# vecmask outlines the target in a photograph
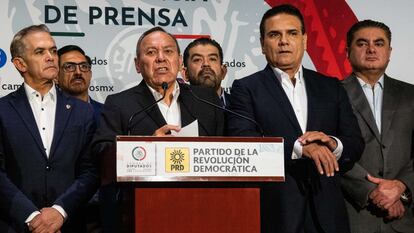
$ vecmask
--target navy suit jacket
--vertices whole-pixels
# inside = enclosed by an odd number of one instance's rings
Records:
[[[90,103],[92,105],[94,112],[94,118],[97,124],[98,123],[99,123],[101,112],[103,105],[102,103],[96,101],[89,97]]]
[[[49,157],[47,157],[23,84],[18,90],[0,99],[0,160],[3,164],[0,173],[0,232],[22,232],[25,227],[25,220],[31,213],[44,207],[49,207],[55,204],[60,205],[68,215],[68,220],[63,224],[62,232],[82,232],[81,216],[80,207],[87,202],[97,189],[98,181],[95,164],[90,154],[90,142],[96,127],[94,122],[92,109],[89,104],[68,96],[57,89],[57,102],[54,135]]]
[[[312,160],[305,158],[293,161],[291,157],[294,143],[303,133],[288,98],[269,64],[265,69],[242,79],[234,81],[232,88],[230,109],[238,113],[253,119],[264,129],[265,136],[276,136],[284,138],[285,175],[286,182],[282,183],[264,184],[261,193],[262,203],[262,232],[299,232],[304,224],[305,209],[310,205],[318,221],[325,232],[349,232],[346,210],[342,196],[338,174],[329,178],[324,175],[319,175]],[[328,135],[334,136],[340,139],[344,147],[342,155],[338,162],[341,172],[349,170],[360,157],[364,145],[358,125],[345,91],[338,80],[307,69],[303,69],[303,75],[307,92],[308,108],[307,131],[321,131]],[[251,122],[237,116],[228,114],[227,133],[233,136],[261,136],[260,130]]]

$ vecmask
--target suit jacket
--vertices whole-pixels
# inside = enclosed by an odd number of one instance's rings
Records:
[[[101,108],[102,110],[103,104],[101,103],[96,101],[89,97],[90,103],[92,105],[94,112],[93,111],[94,115],[94,118],[96,123],[99,123],[101,112]]]
[[[360,160],[355,165],[353,169],[345,173],[342,185],[345,193],[352,230],[356,232],[373,232],[381,226],[382,229],[390,227],[396,232],[414,232],[414,228],[413,205],[406,206],[405,216],[401,219],[385,222],[383,220],[387,213],[382,211],[371,204],[368,204],[368,194],[377,186],[365,179],[367,174],[386,179],[397,179],[405,183],[409,190],[414,191],[413,152],[414,114],[414,86],[391,78],[385,75],[384,80],[381,132],[378,129],[372,112],[360,84],[355,76],[351,76],[342,82],[347,92],[355,114],[358,120],[366,146]]]
[[[98,145],[101,142],[114,142],[116,135],[126,135],[128,131],[128,122],[130,117],[134,114],[151,105],[156,101],[143,79],[139,85],[119,93],[107,97],[102,112],[100,125],[94,138],[94,145]],[[190,92],[186,84],[180,84],[180,94],[178,100],[180,104],[182,128],[197,119],[199,126],[199,132],[200,136],[218,136],[223,134],[224,128],[224,115],[222,111],[195,99]],[[152,135],[155,130],[167,124],[156,104],[154,107],[135,116],[131,123],[131,135]],[[202,98],[212,102],[218,105],[220,100],[214,90],[195,86],[190,86],[193,93]]]
[[[306,158],[291,160],[293,145],[297,138],[303,134],[292,107],[281,85],[269,64],[265,69],[242,79],[234,81],[232,88],[230,109],[255,120],[264,130],[265,136],[280,136],[284,138],[285,173],[285,183],[272,183],[263,185],[261,195],[262,232],[302,232],[307,205],[311,210],[325,232],[348,232],[349,230],[345,206],[340,188],[339,176],[329,177],[319,175],[312,161]],[[339,81],[307,69],[303,69],[303,75],[307,92],[308,110],[307,131],[321,131],[328,135],[336,136],[343,143],[344,149],[339,161],[340,171],[343,172],[350,169],[359,158],[363,148],[363,142],[358,125],[345,92]],[[228,115],[228,122],[227,133],[236,136],[261,136],[260,130],[251,122],[233,115]]]
[[[40,135],[23,85],[18,90],[0,99],[0,160],[3,164],[0,174],[0,232],[22,232],[26,226],[25,220],[31,213],[44,207],[50,207],[55,204],[60,205],[68,215],[68,220],[63,224],[62,232],[82,232],[81,215],[80,209],[83,204],[87,202],[96,190],[98,183],[96,167],[89,153],[90,149],[89,145],[95,129],[91,106],[86,103],[65,95],[58,88],[57,95],[56,116],[54,134],[49,157],[46,155]]]

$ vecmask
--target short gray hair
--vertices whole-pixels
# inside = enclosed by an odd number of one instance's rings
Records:
[[[49,34],[50,34],[50,31],[48,27],[44,24],[41,24],[37,25],[32,25],[24,28],[15,34],[13,38],[10,46],[11,60],[12,60],[17,57],[21,57],[24,55],[24,51],[26,46],[23,40],[29,34],[35,32],[45,32]]]

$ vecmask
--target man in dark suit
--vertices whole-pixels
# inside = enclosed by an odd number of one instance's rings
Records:
[[[60,88],[65,92],[79,99],[91,104],[94,110],[94,118],[98,124],[101,111],[103,104],[96,101],[92,99],[89,95],[89,90],[90,82],[92,78],[92,61],[79,46],[73,45],[66,45],[58,50],[59,64],[60,69],[57,81]]]
[[[359,158],[364,146],[355,116],[354,116],[345,91],[338,80],[304,68],[301,65],[306,45],[307,37],[302,16],[298,9],[290,5],[281,5],[268,10],[264,15],[260,23],[261,45],[268,64],[265,69],[242,79],[233,81],[230,109],[255,120],[257,124],[233,115],[228,115],[228,134],[238,136],[280,136],[284,138],[285,173],[285,182],[264,184],[261,191],[261,232],[320,232],[331,233],[350,232],[343,198],[340,188],[339,173],[349,170]]]
[[[208,38],[198,38],[188,44],[188,45],[184,51],[183,58],[184,69],[183,70],[183,75],[187,81],[189,81],[191,85],[199,85],[214,88],[221,100],[223,106],[229,105],[230,95],[221,87],[221,83],[224,79],[227,72],[227,68],[225,64],[223,64],[223,51],[219,43],[212,39]]]
[[[176,79],[182,64],[179,47],[175,37],[159,27],[155,27],[143,33],[137,43],[135,65],[137,72],[141,74],[143,79],[138,86],[133,87],[120,93],[108,96],[104,105],[99,127],[94,138],[94,151],[103,156],[114,144],[116,135],[144,135],[165,136],[174,131],[179,131],[183,127],[197,120],[199,135],[204,136],[218,136],[223,134],[224,128],[224,117],[222,111],[196,99],[193,95],[219,105],[219,99],[214,90],[198,86],[190,87],[185,84],[179,84]],[[120,229],[119,221],[115,215],[114,221],[106,226],[104,231],[111,232]],[[111,195],[108,190],[104,198],[112,201],[114,194],[118,196],[118,192],[115,188]],[[160,99],[165,96],[163,100],[155,105],[155,101]],[[115,203],[113,208],[115,212],[119,211]],[[141,111],[150,106],[153,106],[142,113]]]
[[[58,64],[57,50],[54,41],[45,25],[34,25],[23,29],[14,36],[10,47],[13,63],[24,79],[23,85],[16,91],[0,99],[0,160],[3,164],[0,173],[0,232],[23,232],[27,230],[35,232],[85,232],[81,209],[95,192],[98,185],[98,180],[95,164],[92,159],[89,146],[95,129],[92,110],[88,104],[63,94],[54,84],[59,69]]]
[[[414,189],[413,153],[414,123],[414,86],[394,79],[385,74],[391,53],[391,30],[383,23],[370,20],[364,20],[353,25],[347,33],[347,55],[354,72],[343,82],[356,116],[364,138],[366,146],[361,158],[350,171],[344,174],[342,185],[345,195],[351,226],[352,232],[364,233],[373,232],[414,232],[413,206],[411,193]]]

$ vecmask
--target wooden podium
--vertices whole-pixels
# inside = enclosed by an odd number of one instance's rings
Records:
[[[129,197],[124,200],[124,219],[129,225],[124,232],[147,233],[181,233],[185,232],[210,233],[226,233],[230,232],[247,233],[260,233],[260,182],[279,182],[284,180],[283,176],[264,177],[206,176],[197,177],[189,176],[171,176],[167,177],[149,176],[132,176],[122,177],[118,174],[117,179],[121,186],[126,190]],[[220,137],[152,137],[117,136],[117,148],[120,142],[126,143],[147,142],[230,142],[247,143],[253,142],[264,143],[268,142],[275,143],[282,143],[282,138],[242,138]],[[150,155],[145,155],[138,153],[134,159],[138,160]],[[125,157],[117,151],[117,157]]]

